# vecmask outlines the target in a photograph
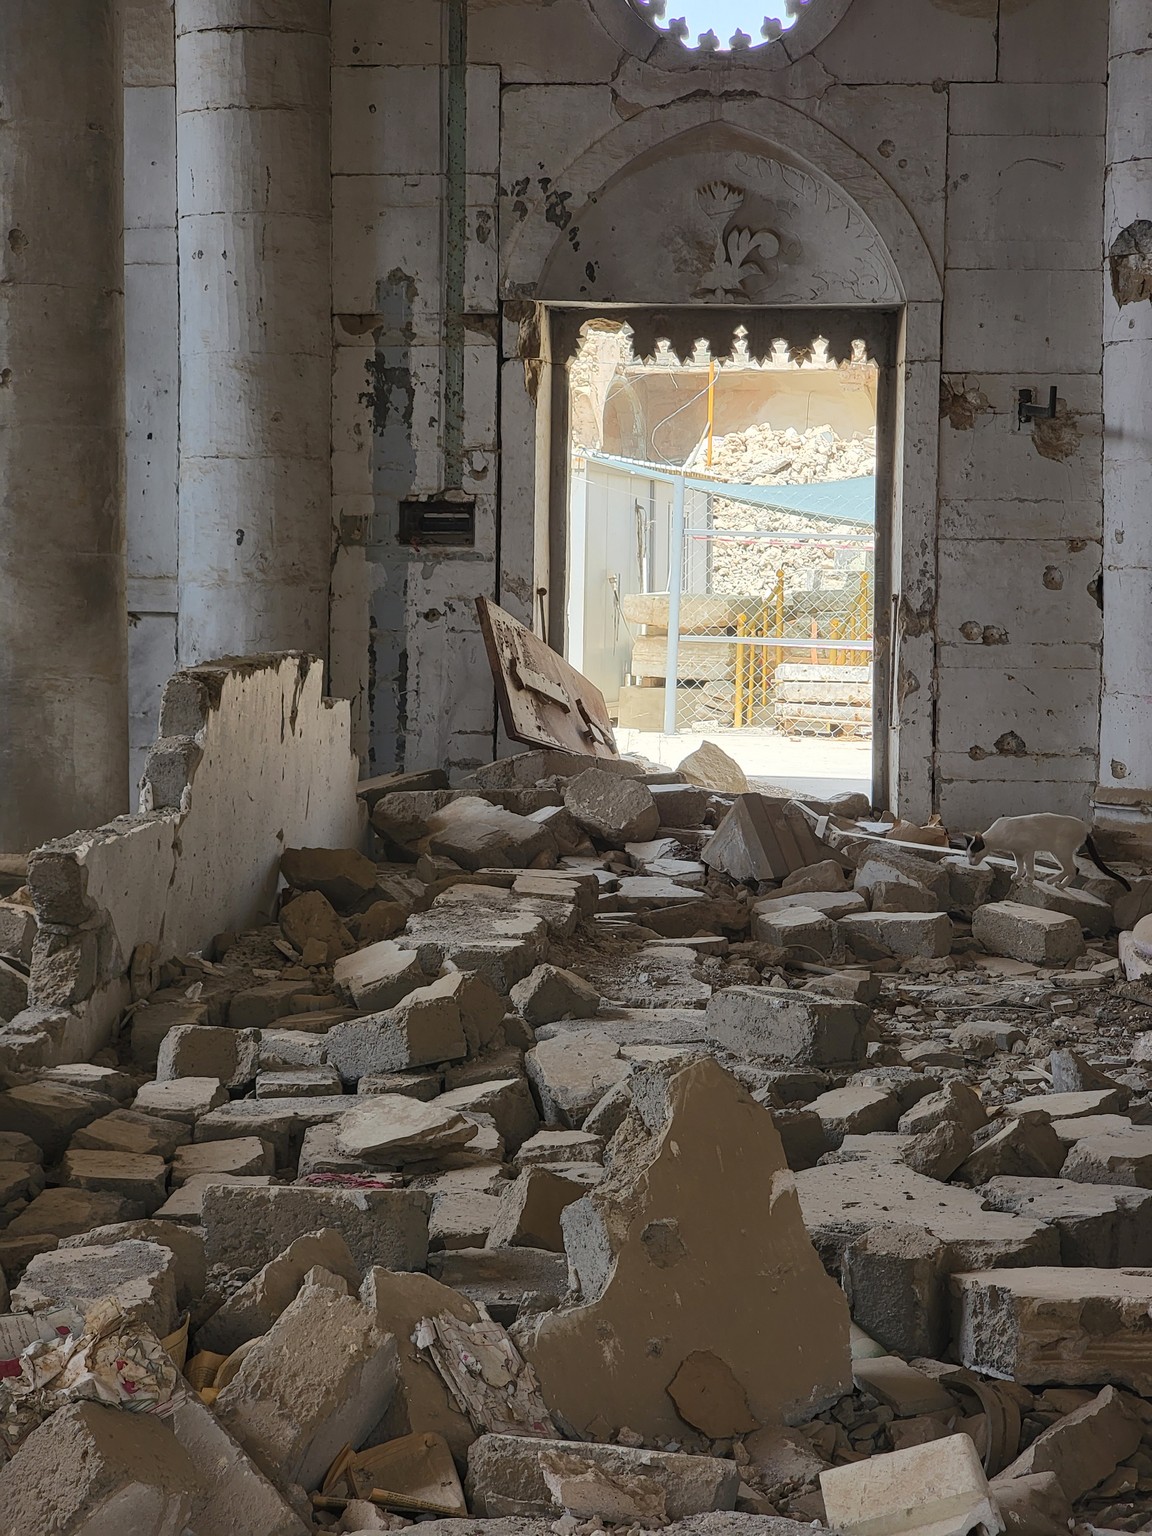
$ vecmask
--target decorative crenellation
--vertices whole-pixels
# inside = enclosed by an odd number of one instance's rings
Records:
[[[820,0],[786,0],[784,17],[765,15],[756,29],[756,36],[740,27],[724,42],[712,26],[697,33],[696,42],[690,41],[692,28],[685,16],[665,18],[668,7],[667,0],[629,0],[633,7],[656,29],[678,40],[685,48],[707,54],[726,51],[743,52],[778,41],[789,32],[812,4],[818,4]]]

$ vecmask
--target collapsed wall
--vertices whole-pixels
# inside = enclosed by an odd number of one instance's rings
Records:
[[[141,785],[141,811],[44,845],[29,856],[28,891],[38,921],[28,980],[28,1008],[0,1029],[0,1066],[39,1066],[86,1059],[110,1039],[114,1023],[136,995],[146,994],[158,965],[177,954],[200,949],[220,930],[245,928],[271,909],[279,879],[279,860],[286,846],[355,846],[361,826],[355,791],[359,766],[350,746],[350,704],[322,696],[322,664],[299,652],[216,661],[176,673],[165,688],[158,739],[149,753]]]

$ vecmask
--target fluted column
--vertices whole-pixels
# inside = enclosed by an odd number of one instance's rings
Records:
[[[295,648],[326,655],[330,550],[331,229],[329,0],[176,0],[181,372],[179,591],[179,651],[182,665],[216,656]]]
[[[1100,775],[1096,820],[1134,853],[1152,847],[1152,817],[1142,807],[1152,804],[1152,267],[1152,25],[1148,0],[1112,0],[1104,209],[1105,265],[1103,389],[1104,439],[1103,580],[1104,637]]]
[[[127,649],[124,526],[122,91],[116,30],[117,0],[5,0],[0,9],[0,851],[24,851],[47,839],[97,825],[128,808]]]

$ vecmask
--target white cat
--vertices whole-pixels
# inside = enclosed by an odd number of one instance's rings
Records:
[[[1076,855],[1083,845],[1092,862],[1106,875],[1130,890],[1129,883],[1103,863],[1095,847],[1086,822],[1076,817],[1050,813],[1000,817],[984,833],[967,839],[970,863],[977,864],[986,853],[1015,856],[1017,876],[1033,882],[1036,878],[1035,859],[1038,852],[1046,852],[1059,862],[1062,873],[1052,882],[1063,887],[1077,874]]]

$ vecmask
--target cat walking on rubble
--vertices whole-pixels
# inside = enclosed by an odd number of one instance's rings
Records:
[[[1127,890],[1132,888],[1124,878],[1104,864],[1095,846],[1086,822],[1077,817],[1050,813],[1000,817],[982,834],[966,839],[971,864],[979,863],[985,853],[1014,856],[1017,877],[1032,881],[1036,880],[1035,860],[1038,853],[1046,852],[1059,863],[1062,873],[1052,882],[1063,887],[1077,874],[1076,855],[1083,848],[1096,867]]]

